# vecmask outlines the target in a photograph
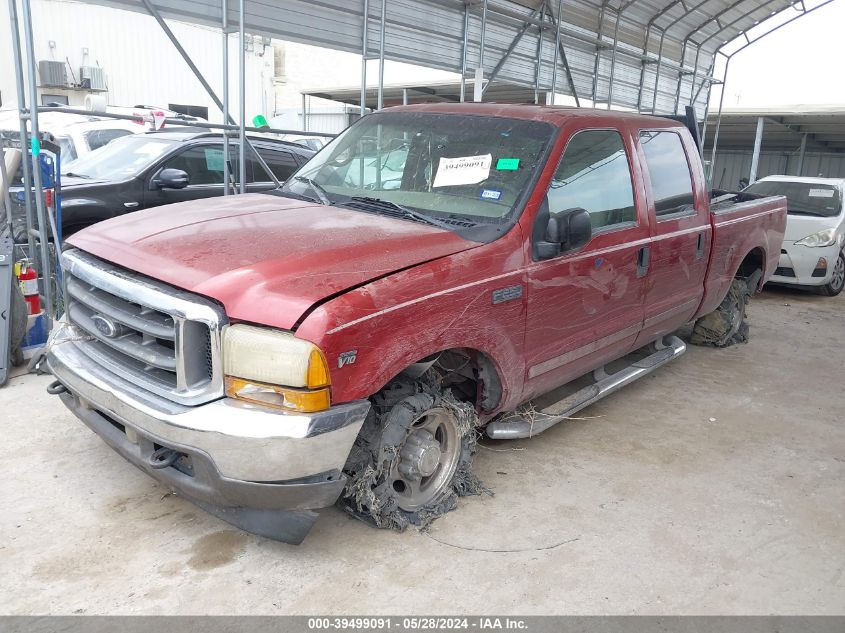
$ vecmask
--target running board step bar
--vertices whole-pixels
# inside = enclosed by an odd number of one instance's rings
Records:
[[[636,361],[626,368],[610,375],[606,374],[603,367],[593,372],[596,382],[555,403],[536,413],[532,417],[510,418],[506,421],[493,421],[486,428],[486,434],[492,439],[513,439],[528,438],[539,434],[558,423],[570,417],[577,412],[626,385],[650,373],[659,367],[675,359],[686,351],[686,344],[679,337],[671,336],[658,344],[661,348],[647,357]]]

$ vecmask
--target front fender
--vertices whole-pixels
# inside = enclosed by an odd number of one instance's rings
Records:
[[[377,281],[347,293],[315,309],[296,331],[297,336],[315,342],[325,352],[332,372],[332,398],[337,403],[370,397],[407,367],[422,358],[448,349],[467,348],[487,354],[497,369],[503,390],[500,408],[515,406],[522,391],[524,375],[523,341],[526,318],[525,288],[526,282],[521,248],[514,249],[514,240],[505,237],[488,245],[436,260]],[[501,292],[494,303],[494,292],[511,289],[503,301]]]
[[[62,223],[63,227],[68,227],[82,224],[89,225],[115,216],[114,210],[105,205],[102,201],[95,198],[81,197],[77,198],[75,197],[67,200],[62,198]]]

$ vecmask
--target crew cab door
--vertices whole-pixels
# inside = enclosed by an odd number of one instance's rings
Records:
[[[632,160],[633,140],[616,129],[588,129],[578,131],[569,138],[547,194],[550,214],[579,206],[589,212],[593,233],[591,240],[579,250],[532,263],[528,269],[529,292],[526,337],[526,398],[543,393],[626,353],[632,346],[642,326],[645,279],[641,258],[643,249],[649,245],[649,229],[642,192],[634,186],[637,163]]]
[[[662,335],[672,332],[694,316],[702,299],[712,237],[707,194],[702,178],[693,178],[693,174],[703,174],[697,151],[688,135],[682,134],[677,127],[651,130],[640,130],[638,134],[638,155],[641,162],[648,199],[648,210],[652,231],[646,283],[644,327],[636,345],[643,345]]]

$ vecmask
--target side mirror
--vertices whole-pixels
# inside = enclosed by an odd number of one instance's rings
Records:
[[[176,189],[182,189],[189,185],[189,178],[186,172],[178,169],[170,168],[166,168],[161,171],[153,182],[154,185],[159,188]]]
[[[591,240],[591,223],[589,213],[582,208],[572,208],[550,215],[547,231],[547,241],[558,242],[561,246],[561,252],[565,252],[579,249]]]
[[[590,217],[588,212],[581,208],[572,208],[555,213],[549,213],[545,212],[538,216],[538,221],[546,223],[544,228],[541,223],[537,228],[545,232],[539,240],[535,240],[535,250],[538,260],[549,259],[557,256],[565,252],[576,250],[589,242],[592,235]]]

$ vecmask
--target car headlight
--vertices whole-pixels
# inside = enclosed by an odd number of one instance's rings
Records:
[[[330,376],[327,362],[323,353],[315,344],[297,338],[290,332],[239,324],[226,328],[223,337],[223,361],[226,395],[235,399],[289,411],[302,412],[313,412],[327,409],[330,405]]]
[[[795,242],[795,244],[810,247],[825,247],[834,245],[837,241],[836,231],[835,228],[829,228],[810,235]]]

